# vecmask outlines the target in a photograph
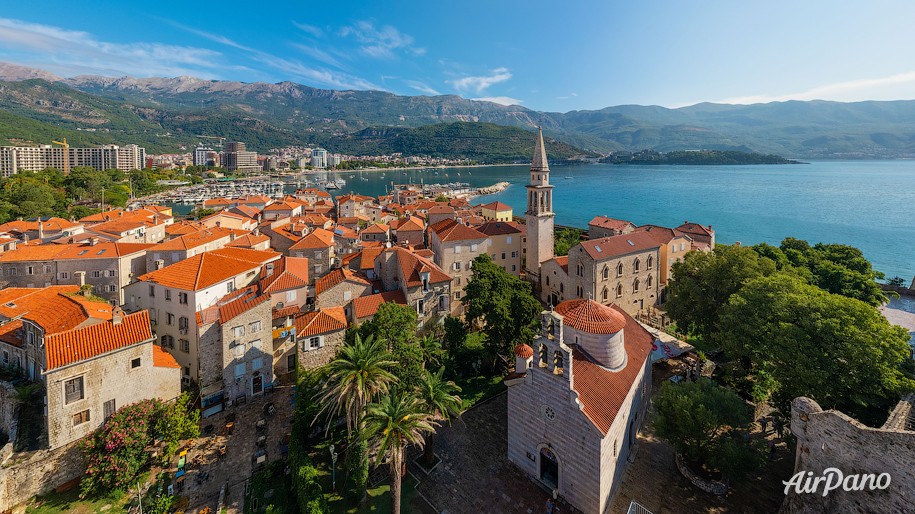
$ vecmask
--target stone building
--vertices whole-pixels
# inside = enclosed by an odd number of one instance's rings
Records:
[[[477,256],[490,253],[491,241],[487,235],[473,228],[467,226],[456,219],[446,219],[429,228],[429,247],[433,251],[435,263],[453,278],[451,287],[452,299],[452,316],[461,316],[464,310],[462,301],[464,288],[472,276],[472,263]]]
[[[422,246],[425,244],[425,226],[419,217],[407,215],[405,218],[391,221],[390,225],[394,239],[399,245]]]
[[[389,302],[393,302],[402,305],[408,305],[406,298],[402,290],[393,290],[362,296],[354,299],[352,303],[352,311],[349,319],[350,323],[361,324],[371,320],[377,312],[382,303]]]
[[[175,360],[153,345],[154,340],[147,312],[126,314],[117,307],[80,294],[77,286],[52,286],[44,288],[7,288],[0,291],[0,347],[4,361],[20,369],[27,378],[44,383],[45,392],[45,433],[48,447],[52,449],[66,445],[93,432],[118,408],[148,398],[172,399],[180,394],[180,370]],[[0,427],[8,433],[9,427]]]
[[[549,181],[549,169],[543,137],[541,128],[538,133],[534,154],[530,170],[530,181],[527,185],[526,236],[525,274],[534,285],[536,291],[541,288],[541,265],[554,257],[554,214],[552,210],[552,186]]]
[[[316,282],[315,286],[316,300],[315,305],[319,310],[337,306],[343,307],[345,318],[350,318],[352,307],[352,301],[356,298],[372,293],[372,284],[366,277],[347,268],[336,268]]]
[[[78,244],[23,245],[14,250],[0,254],[0,271],[4,285],[15,287],[44,287],[54,285],[90,285],[94,294],[116,305],[122,305],[124,301],[123,288],[146,271],[146,252],[151,244],[98,242],[94,239],[89,242]]]
[[[448,219],[452,219],[456,218],[456,212],[454,208],[444,203],[439,203],[427,209],[426,215],[429,225],[434,225],[439,222]]]
[[[532,346],[522,343],[515,348],[516,362],[515,371],[504,379],[508,389],[508,459],[535,481],[563,496],[572,506],[585,513],[607,513],[620,482],[647,409],[651,384],[651,365],[649,357],[654,339],[641,325],[617,306],[605,306],[591,300],[573,300],[560,303],[554,310],[542,312],[542,331]]]
[[[866,426],[839,411],[822,409],[814,400],[804,397],[797,398],[792,402],[791,417],[791,432],[797,439],[794,473],[799,473],[810,482],[824,476],[834,482],[839,479],[832,473],[824,473],[830,468],[840,470],[847,481],[863,486],[861,490],[846,491],[841,486],[824,495],[825,481],[821,481],[815,493],[798,493],[794,487],[788,490],[780,510],[783,514],[810,513],[912,512],[915,493],[915,432],[915,397],[910,395],[899,402],[882,427],[876,428]],[[888,487],[881,490],[870,486],[883,473],[889,474]],[[849,475],[860,475],[849,480]]]
[[[391,238],[391,231],[389,225],[382,223],[375,223],[368,226],[359,233],[359,238],[364,242],[372,242],[387,243]]]
[[[611,218],[604,216],[597,216],[588,223],[588,235],[589,239],[594,239],[630,233],[636,228],[634,224],[629,221]]]
[[[294,257],[307,258],[309,263],[309,280],[311,286],[316,280],[328,273],[336,262],[337,250],[333,232],[320,228],[316,228],[289,248],[288,255]]]
[[[259,284],[260,292],[271,295],[270,304],[275,309],[291,307],[301,308],[305,305],[308,297],[308,260],[304,258],[284,257],[277,261],[266,264],[262,270]]]
[[[525,232],[524,225],[512,222],[488,221],[476,229],[487,236],[490,240],[489,253],[494,263],[502,267],[502,269],[516,276],[520,276],[522,271],[523,255],[523,236]]]
[[[200,370],[197,379],[199,384],[203,414],[207,416],[221,411],[225,406],[246,402],[249,398],[261,395],[274,381],[273,362],[272,313],[269,294],[261,292],[257,286],[250,286],[225,295],[215,304],[196,313],[196,320],[199,349]]]
[[[674,263],[682,261],[686,253],[692,250],[693,239],[687,235],[677,230],[655,225],[643,225],[636,228],[635,231],[643,231],[654,237],[655,241],[660,244],[659,255],[658,277],[659,285],[662,289],[666,285],[670,278],[671,274],[671,268]],[[664,293],[663,290],[659,294],[662,298]]]
[[[199,382],[206,356],[201,353],[199,326],[196,322],[198,313],[218,304],[229,294],[258,282],[264,267],[279,260],[281,255],[277,253],[235,248],[224,248],[197,255],[161,269],[148,272],[124,288],[125,308],[132,312],[147,310],[159,344],[174,357],[182,367],[184,384],[189,386],[191,381]],[[269,314],[263,324],[268,328],[271,320]]]
[[[236,209],[240,212],[235,212],[226,210],[220,211],[201,219],[199,222],[208,228],[220,228],[241,230],[248,232],[254,230],[257,225],[256,216],[260,213],[257,213],[252,216],[243,213],[252,208],[245,206],[241,206],[232,209]]]
[[[225,247],[238,237],[246,235],[246,231],[217,227],[215,228],[205,228],[200,231],[172,238],[149,248],[146,254],[146,270],[153,270],[162,268],[201,253]]]
[[[0,233],[4,233],[23,241],[36,241],[47,242],[55,239],[71,237],[84,233],[84,224],[56,217],[48,217],[25,220],[15,220],[0,225]]]
[[[542,300],[553,305],[568,299],[580,299],[591,298],[605,305],[612,303],[621,306],[630,316],[656,304],[658,300],[658,270],[661,244],[649,233],[643,231],[580,242],[571,248],[566,258],[555,258],[542,265]]]
[[[414,307],[418,314],[418,320],[420,325],[433,316],[446,316],[452,312],[451,288],[452,278],[429,258],[404,248],[396,247],[382,251],[375,260],[375,274],[381,282],[384,292],[401,290],[406,304]],[[364,309],[361,317],[368,315]]]
[[[314,369],[325,365],[333,359],[339,347],[344,344],[347,321],[342,307],[330,307],[325,309],[299,314],[295,320],[295,337],[297,342],[299,366],[304,369]]]
[[[375,202],[374,197],[355,194],[351,194],[341,196],[336,199],[337,203],[337,213],[338,217],[353,217],[359,215],[368,216],[371,220],[369,209]]]
[[[715,246],[715,232],[710,224],[706,226],[696,223],[692,223],[688,221],[684,221],[684,223],[675,228],[679,232],[688,235],[693,241],[693,250],[708,251],[714,250]]]

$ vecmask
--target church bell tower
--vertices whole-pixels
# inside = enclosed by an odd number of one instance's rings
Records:
[[[527,186],[526,235],[526,256],[525,271],[529,281],[533,283],[536,291],[541,290],[540,277],[541,263],[554,258],[554,214],[552,208],[552,191],[553,187],[549,182],[549,169],[541,127],[538,132],[534,154],[530,170],[530,180]]]

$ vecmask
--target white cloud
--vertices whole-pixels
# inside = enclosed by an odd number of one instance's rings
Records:
[[[323,37],[323,30],[316,26],[298,22],[294,21],[291,21],[292,24],[301,30],[315,37]]]
[[[394,51],[400,49],[417,56],[426,54],[426,49],[414,46],[414,37],[401,32],[395,27],[388,25],[376,27],[373,21],[357,21],[354,25],[342,27],[339,34],[344,37],[353,37],[362,45],[360,49],[365,54],[371,57],[388,59],[394,57]]]
[[[290,43],[292,47],[296,48],[296,49],[314,59],[334,67],[341,68],[345,68],[345,66],[337,59],[329,53],[315,47],[310,46],[298,43]]]
[[[501,67],[492,70],[491,75],[481,76],[468,76],[450,81],[453,86],[458,90],[462,92],[472,92],[481,93],[491,86],[511,79],[512,75],[507,68]]]
[[[506,106],[515,105],[520,105],[524,102],[522,100],[509,97],[505,96],[495,96],[491,97],[485,97],[473,98],[470,100],[479,101],[483,101],[490,102]]]
[[[420,81],[410,80],[403,81],[411,88],[426,94],[431,95],[441,95],[441,93],[430,86]]]
[[[850,102],[854,101],[911,99],[915,98],[915,71],[880,78],[855,80],[819,86],[802,92],[779,95],[757,95],[729,98],[718,102],[730,104],[746,104],[763,103],[794,100],[826,100]]]
[[[223,66],[220,53],[209,49],[147,42],[117,43],[102,41],[87,32],[69,30],[53,26],[31,23],[9,18],[0,18],[0,57],[12,51],[32,62],[48,62],[45,66],[51,70],[65,74],[69,71],[78,70],[88,73],[116,73],[143,76],[157,76],[194,75],[205,78],[215,78],[214,70]]]

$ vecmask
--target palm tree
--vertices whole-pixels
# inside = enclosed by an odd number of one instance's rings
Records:
[[[435,421],[449,421],[455,417],[459,417],[462,406],[462,399],[455,394],[462,390],[452,381],[443,380],[444,366],[435,373],[425,370],[421,381],[417,389],[418,396],[425,410],[430,413]],[[428,467],[434,463],[434,432],[427,437],[424,453],[424,463]]]
[[[444,353],[441,342],[434,334],[426,334],[418,341],[423,353],[423,361],[426,366],[441,366],[445,351]]]
[[[434,431],[436,423],[431,414],[425,411],[421,402],[411,392],[394,390],[377,402],[368,406],[366,418],[366,431],[373,443],[372,447],[377,453],[377,463],[387,462],[390,467],[391,489],[391,514],[400,514],[400,506],[405,447],[409,444],[414,444],[422,448],[426,434]]]
[[[316,416],[315,421],[323,414],[328,414],[328,432],[342,411],[345,413],[348,435],[352,435],[354,429],[360,429],[366,406],[378,396],[387,392],[389,388],[397,379],[389,370],[398,365],[386,348],[386,344],[379,340],[374,340],[371,336],[364,340],[357,334],[353,343],[340,348],[335,359],[325,367],[323,386],[316,396],[317,402],[321,407]]]

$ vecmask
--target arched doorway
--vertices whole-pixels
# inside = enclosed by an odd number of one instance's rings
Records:
[[[552,489],[556,489],[558,486],[558,480],[559,468],[558,459],[551,449],[545,447],[540,449],[540,480],[545,484]]]

